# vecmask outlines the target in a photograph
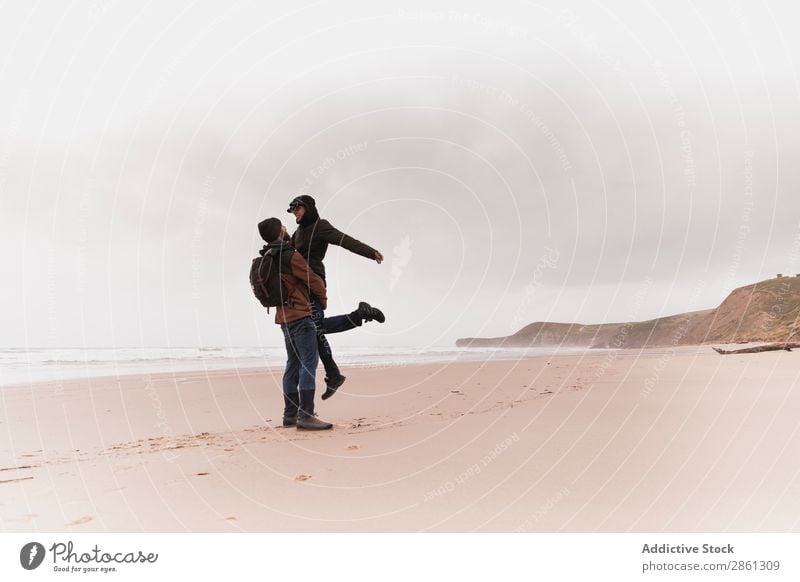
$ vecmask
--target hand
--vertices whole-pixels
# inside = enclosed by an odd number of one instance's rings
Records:
[[[383,261],[384,260],[384,256],[378,251],[376,251],[375,254],[375,259],[378,264],[381,264]]]

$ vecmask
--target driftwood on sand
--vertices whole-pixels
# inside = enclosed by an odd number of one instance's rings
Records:
[[[794,348],[800,348],[800,342],[781,342],[777,343],[767,344],[760,346],[731,350],[725,350],[714,347],[711,348],[719,354],[726,355],[731,354],[756,353],[766,351],[772,351],[781,350],[790,351]]]

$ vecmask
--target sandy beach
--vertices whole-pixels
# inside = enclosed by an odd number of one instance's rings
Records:
[[[546,532],[703,531],[798,531],[800,527],[800,389],[800,354],[784,352],[720,356],[706,346],[656,350],[604,351],[506,361],[352,369],[340,394],[316,406],[321,417],[336,424],[333,432],[307,433],[281,427],[280,370],[100,378],[1,389],[0,522],[4,531],[226,532],[231,531],[542,531]]]

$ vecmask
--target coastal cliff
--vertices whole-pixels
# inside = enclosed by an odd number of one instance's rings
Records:
[[[460,347],[510,347],[555,346],[600,348],[633,348],[720,343],[769,342],[797,339],[796,329],[800,321],[800,277],[781,277],[763,281],[736,289],[715,309],[678,314],[646,321],[598,324],[539,322],[531,323],[510,336],[494,338],[460,338],[455,344]]]

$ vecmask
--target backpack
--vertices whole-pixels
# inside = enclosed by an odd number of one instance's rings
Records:
[[[252,260],[250,272],[250,284],[255,296],[263,306],[267,308],[268,312],[270,307],[276,307],[284,305],[288,302],[288,295],[285,285],[280,277],[281,267],[281,262],[290,260],[292,251],[288,249],[281,249],[277,254],[267,251]]]

